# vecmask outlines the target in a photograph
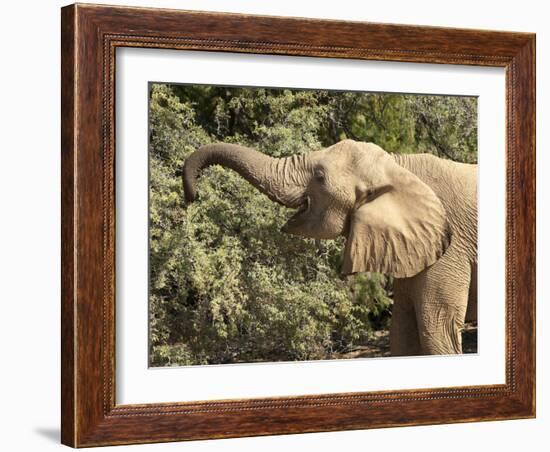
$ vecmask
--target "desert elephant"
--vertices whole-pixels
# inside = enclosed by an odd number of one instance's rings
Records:
[[[462,353],[461,333],[466,317],[475,321],[477,314],[477,165],[457,163],[427,154],[407,155],[391,155],[375,144],[345,140],[325,149],[284,158],[273,158],[249,148],[227,144],[215,144],[203,146],[189,157],[184,164],[183,179],[186,202],[192,202],[196,197],[197,179],[201,170],[207,166],[218,164],[235,171],[272,200],[297,211],[282,228],[284,232],[310,238],[333,239],[341,235],[346,238],[342,271],[346,274],[361,272],[380,272],[394,276],[394,303],[390,333],[391,355],[450,354]]]

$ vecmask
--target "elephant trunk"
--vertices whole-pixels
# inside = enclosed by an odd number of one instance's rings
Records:
[[[235,171],[260,191],[265,194],[272,200],[288,207],[299,207],[303,202],[303,196],[307,179],[305,174],[308,166],[306,155],[296,155],[284,158],[272,158],[252,149],[242,146],[230,144],[212,144],[203,146],[186,159],[183,170],[183,185],[186,202],[193,202],[197,196],[197,180],[202,170],[209,166],[217,164]]]

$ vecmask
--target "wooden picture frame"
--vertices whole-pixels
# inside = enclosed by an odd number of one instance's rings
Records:
[[[62,443],[77,447],[341,430],[535,417],[535,38],[534,34],[275,17],[75,4],[62,8],[62,347],[61,351],[62,417]],[[134,405],[115,404],[115,113],[115,50],[119,47],[138,47],[393,61],[503,67],[506,71],[506,384],[497,385],[250,399]]]

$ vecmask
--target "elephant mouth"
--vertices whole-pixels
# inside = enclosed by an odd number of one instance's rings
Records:
[[[287,223],[280,229],[284,232],[292,233],[296,226],[304,220],[304,216],[309,212],[311,205],[311,200],[309,196],[304,197],[298,205],[297,211],[288,219]]]

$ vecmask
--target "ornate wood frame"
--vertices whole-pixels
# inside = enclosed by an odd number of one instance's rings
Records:
[[[62,443],[75,447],[292,433],[534,417],[535,411],[535,39],[534,34],[226,14],[76,4],[62,8],[62,372]],[[346,58],[505,67],[506,73],[507,136],[506,151],[507,178],[506,261],[506,384],[499,385],[255,399],[116,406],[115,401],[114,319],[115,315],[115,181],[114,88],[115,48],[123,46]]]

